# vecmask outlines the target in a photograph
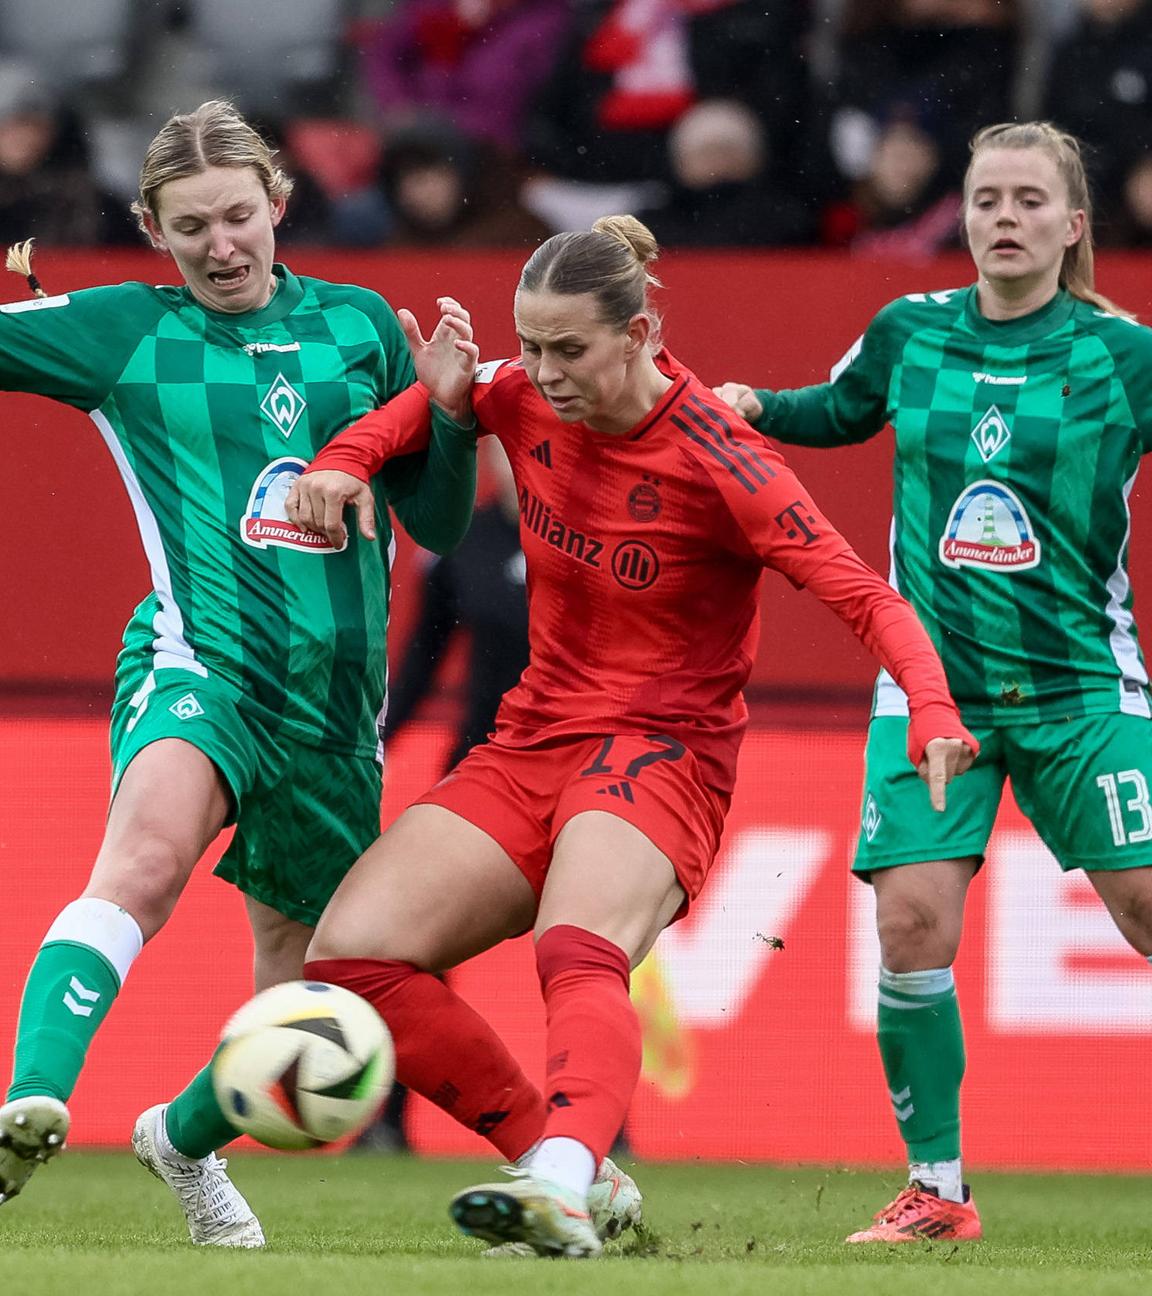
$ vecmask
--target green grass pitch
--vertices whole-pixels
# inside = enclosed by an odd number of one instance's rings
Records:
[[[888,1200],[897,1178],[877,1173],[732,1165],[631,1166],[645,1194],[648,1230],[594,1262],[496,1261],[480,1259],[478,1245],[458,1235],[447,1218],[446,1202],[457,1189],[493,1177],[491,1165],[356,1154],[338,1157],[236,1155],[230,1169],[263,1221],[270,1243],[263,1253],[216,1252],[190,1248],[175,1200],[126,1154],[76,1151],[38,1172],[24,1196],[0,1209],[0,1273],[5,1296],[415,1296],[597,1293],[622,1292],[629,1296],[901,1296],[1096,1294],[1133,1296],[1152,1287],[1152,1177],[981,1175],[976,1186],[988,1239],[981,1243],[848,1248],[840,1240]]]

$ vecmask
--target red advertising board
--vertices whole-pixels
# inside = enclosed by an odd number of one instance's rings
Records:
[[[148,589],[147,570],[125,492],[99,435],[84,415],[33,397],[3,395],[8,480],[19,482],[24,511],[0,546],[0,606],[19,609],[0,636],[0,684],[47,688],[102,685],[110,680],[123,624]],[[904,292],[953,287],[971,280],[971,264],[964,255],[920,265],[876,262],[835,255],[671,253],[659,263],[668,291],[661,295],[669,347],[709,382],[738,377],[777,387],[821,381],[882,304]],[[510,304],[522,257],[518,253],[352,254],[292,252],[292,265],[301,273],[364,284],[426,317],[438,293],[454,292],[472,309],[483,354],[490,358],[515,352]],[[853,694],[852,715],[863,717],[873,667],[867,655],[818,603],[797,593],[783,578],[770,574],[764,582],[762,642],[751,681],[755,690],[774,699]],[[891,446],[886,434],[864,445],[831,452],[791,449],[787,455],[827,514],[872,564],[886,571],[891,494]],[[130,278],[171,278],[171,264],[152,254],[70,254],[44,248],[40,257],[40,274],[50,292]],[[1147,320],[1152,317],[1152,256],[1101,256],[1098,274],[1103,290]],[[1132,569],[1138,617],[1152,562],[1152,528],[1139,481],[1133,495]],[[404,545],[396,571],[393,647],[398,647],[415,609],[420,581]],[[18,277],[9,275],[0,286],[10,299],[25,291]]]
[[[634,994],[645,1024],[645,1074],[628,1124],[632,1146],[641,1157],[734,1159],[859,1164],[897,1162],[901,1156],[871,1030],[876,960],[868,889],[847,875],[858,817],[859,735],[813,730],[749,733],[721,857],[701,901],[686,920],[663,934],[652,961],[634,977]],[[1143,1170],[1152,1162],[1149,1066],[1152,1014],[1148,967],[1119,938],[1079,874],[1064,877],[1009,799],[997,824],[988,862],[975,885],[957,977],[967,1028],[969,1066],[964,1107],[966,1153],[975,1166]],[[125,1143],[137,1112],[179,1089],[207,1057],[221,1022],[249,993],[251,947],[237,895],[202,867],[168,928],[145,950],[96,1042],[73,1104],[76,1143]],[[0,863],[5,881],[4,959],[0,982],[0,1041],[11,1041],[23,974],[45,929],[63,903],[80,891],[99,839],[108,775],[102,724],[72,718],[0,721]],[[542,1014],[529,945],[522,939],[453,973],[453,985],[493,1021],[532,1076],[540,1075],[543,1056]],[[394,744],[387,771],[386,820],[432,780],[448,738],[439,730],[417,729]],[[414,1113],[414,1142],[426,1153],[483,1151],[485,1145],[421,1102]]]

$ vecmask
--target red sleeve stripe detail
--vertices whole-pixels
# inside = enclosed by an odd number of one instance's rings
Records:
[[[733,461],[715,445],[695,431],[678,416],[672,415],[670,421],[687,436],[710,454],[751,494],[757,494],[757,485],[745,475],[741,467]]]
[[[708,452],[722,466],[751,494],[756,494],[758,485],[763,485],[776,474],[766,465],[754,461],[755,457],[742,454],[743,447],[739,446],[731,437],[724,438],[716,427],[686,405],[682,405],[678,414],[672,415],[670,421],[688,437]],[[696,425],[697,431],[680,415],[684,415]]]
[[[753,476],[765,482],[775,477],[776,473],[772,466],[763,459],[753,446],[739,441],[733,434],[731,425],[723,414],[700,399],[699,395],[691,394],[689,400],[695,406],[706,422],[714,427],[718,426],[730,452],[743,462]],[[698,426],[701,419],[697,418]]]

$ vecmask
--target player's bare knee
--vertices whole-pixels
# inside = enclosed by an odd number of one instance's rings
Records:
[[[130,846],[117,848],[114,853],[105,849],[98,858],[85,894],[111,900],[132,915],[148,939],[167,921],[186,884],[192,865],[173,842],[158,834],[150,834],[134,840]]]
[[[883,966],[894,973],[950,966],[956,954],[960,934],[951,932],[950,926],[934,908],[906,898],[895,904],[886,905],[878,915],[877,925]]]

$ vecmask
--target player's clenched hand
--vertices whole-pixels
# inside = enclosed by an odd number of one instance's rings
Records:
[[[470,313],[452,297],[437,298],[440,318],[430,337],[425,339],[413,314],[404,308],[398,311],[397,316],[410,346],[418,379],[427,387],[432,398],[457,422],[467,424],[472,421],[471,390],[480,352],[474,342]]]
[[[972,749],[960,738],[932,738],[925,746],[924,756],[918,766],[918,774],[928,785],[932,807],[935,811],[942,812],[946,807],[946,786],[954,777],[965,772],[972,764],[975,758]]]
[[[350,505],[356,509],[359,531],[367,540],[375,540],[375,499],[368,485],[350,474],[336,470],[323,470],[301,476],[286,497],[285,505],[288,519],[303,530],[324,535],[336,549],[344,549],[348,537],[343,518],[345,509]]]
[[[760,418],[763,412],[762,404],[755,394],[754,389],[747,384],[732,382],[728,382],[713,388],[714,394],[731,406],[741,417],[753,423]]]

